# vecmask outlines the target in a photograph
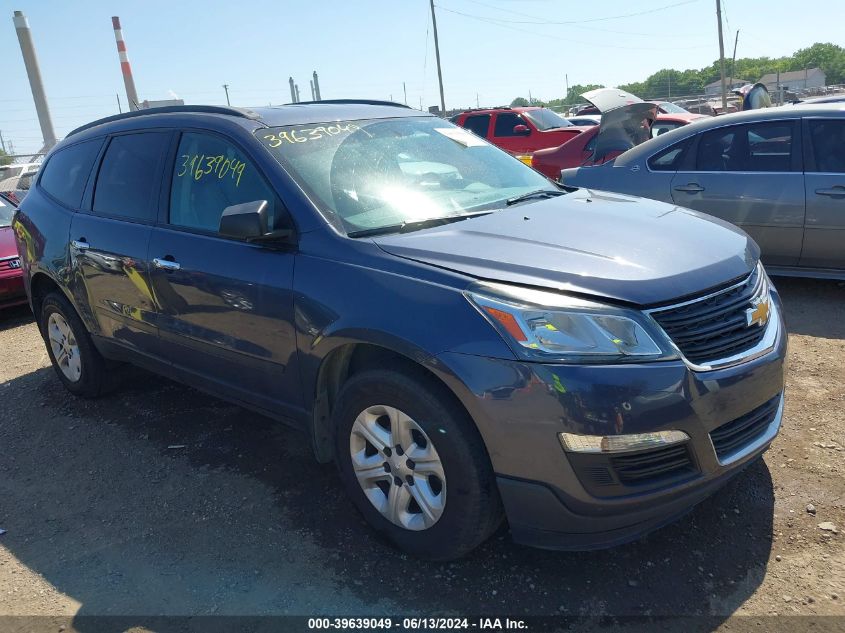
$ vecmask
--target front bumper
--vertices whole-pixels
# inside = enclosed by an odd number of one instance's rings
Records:
[[[777,294],[772,294],[778,310],[772,326],[778,329],[771,350],[742,364],[709,371],[697,371],[681,361],[604,366],[540,364],[447,353],[438,357],[453,378],[452,386],[478,425],[494,468],[514,539],[525,544],[558,549],[586,549],[612,546],[635,538],[677,518],[718,489],[766,450],[780,428],[783,410],[784,369],[787,341]],[[603,436],[663,430],[682,430],[691,438],[672,454],[654,455],[632,454],[632,459],[616,461],[604,455],[583,455],[564,452],[557,435],[561,432]]]

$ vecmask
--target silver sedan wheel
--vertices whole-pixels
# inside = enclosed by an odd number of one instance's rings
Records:
[[[432,527],[443,514],[446,498],[446,481],[443,466],[432,441],[415,421],[402,411],[386,405],[374,405],[361,412],[354,422],[350,437],[350,451],[354,471],[364,493],[375,508],[392,523],[409,530],[419,531]]]
[[[66,378],[72,382],[77,382],[81,377],[82,367],[79,347],[72,331],[66,320],[61,314],[55,312],[50,315],[47,328],[49,341],[56,364]]]

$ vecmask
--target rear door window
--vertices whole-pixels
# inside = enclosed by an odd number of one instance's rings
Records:
[[[283,215],[277,198],[270,187],[254,166],[235,145],[223,138],[215,135],[190,132],[182,135],[176,157],[171,188],[169,221],[172,225],[216,233],[219,229],[220,219],[225,208],[232,205],[263,200],[268,202],[269,223],[271,229],[283,228]]]
[[[505,137],[516,136],[513,130],[516,125],[525,125],[525,123],[517,114],[511,113],[501,113],[497,115],[495,123],[494,135],[498,137]]]
[[[169,132],[151,132],[117,136],[111,139],[98,173],[94,195],[93,210],[95,214],[140,221],[154,221],[157,211],[157,194],[159,190],[162,164],[171,136]]]
[[[747,129],[749,153],[747,171],[772,172],[787,172],[792,171],[791,164],[794,125],[790,122],[774,122],[749,125]]]
[[[51,156],[42,171],[39,184],[48,194],[63,204],[72,208],[77,208],[81,205],[82,196],[95,160],[102,145],[102,139],[97,139],[80,143],[61,149]]]
[[[491,115],[486,114],[484,115],[476,115],[468,116],[465,121],[463,127],[473,132],[483,138],[487,136]]]

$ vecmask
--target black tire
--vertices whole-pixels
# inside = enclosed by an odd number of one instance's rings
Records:
[[[503,512],[494,474],[482,440],[472,420],[441,384],[421,371],[402,370],[371,370],[354,375],[341,389],[333,411],[336,462],[343,482],[354,504],[370,525],[400,549],[416,557],[431,560],[449,560],[461,557],[485,541],[501,523]],[[438,521],[426,529],[413,530],[394,524],[371,503],[359,483],[354,470],[350,450],[350,438],[355,420],[361,412],[374,405],[394,407],[407,414],[431,438],[441,461],[446,481],[445,504]]]
[[[43,299],[39,319],[39,327],[55,372],[67,390],[78,396],[89,398],[97,397],[106,391],[107,374],[105,361],[95,347],[87,330],[74,308],[64,296],[56,292],[52,292]],[[50,316],[55,313],[59,314],[68,325],[74,336],[78,349],[81,362],[81,374],[77,380],[70,380],[60,368],[49,340],[48,327]]]

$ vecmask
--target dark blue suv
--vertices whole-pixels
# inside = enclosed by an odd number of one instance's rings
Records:
[[[745,233],[721,221],[676,206],[592,190],[567,191],[470,132],[423,112],[381,102],[337,101],[246,110],[207,106],[152,109],[101,120],[74,131],[52,151],[14,221],[29,298],[58,377],[72,393],[91,398],[105,391],[114,364],[128,361],[288,423],[306,432],[318,461],[335,461],[353,502],[373,527],[409,553],[437,560],[461,556],[487,538],[506,516],[515,540],[542,547],[572,549],[611,546],[634,538],[684,513],[767,449],[781,426],[786,339],[778,296],[759,262],[759,249]]]

